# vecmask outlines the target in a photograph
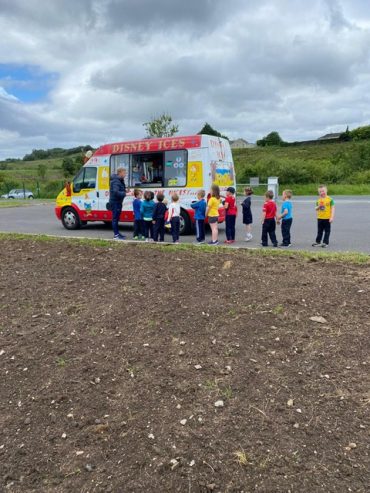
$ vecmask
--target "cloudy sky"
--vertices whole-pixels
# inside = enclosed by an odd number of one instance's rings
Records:
[[[34,148],[71,147],[83,144],[99,145],[106,142],[144,137],[143,122],[163,112],[169,112],[178,124],[182,135],[197,133],[206,121],[231,138],[242,137],[252,142],[275,129],[287,141],[315,138],[325,133],[370,123],[370,8],[367,0],[182,0],[0,0],[0,158],[20,157]]]

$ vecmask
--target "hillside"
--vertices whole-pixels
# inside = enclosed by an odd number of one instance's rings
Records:
[[[334,184],[338,183],[353,184],[370,184],[370,140],[360,142],[348,142],[288,147],[269,147],[246,149],[237,149],[233,151],[234,161],[239,182],[247,182],[251,176],[259,176],[262,181],[266,181],[268,176],[279,176],[280,183],[287,184],[305,184],[323,182]]]
[[[248,183],[250,178],[258,176],[261,182],[266,182],[268,176],[278,176],[281,185],[293,188],[295,193],[309,194],[315,193],[318,182],[330,183],[333,193],[370,193],[370,140],[300,146],[276,147],[262,147],[247,149],[234,149],[233,153],[238,183]],[[35,159],[31,161],[24,160],[6,161],[0,162],[0,192],[5,193],[11,188],[24,186],[36,192],[39,183],[41,197],[55,197],[65,181],[62,168],[63,159],[67,157],[75,160],[81,157],[81,152],[77,153],[76,148],[64,150],[57,149],[54,154],[58,157],[53,156],[42,159]],[[39,168],[40,164],[46,165],[45,177],[40,176]]]

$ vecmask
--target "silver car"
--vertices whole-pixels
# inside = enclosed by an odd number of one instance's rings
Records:
[[[18,189],[13,189],[7,194],[1,196],[1,198],[10,199],[33,199],[34,197],[33,192],[29,191],[30,190]]]

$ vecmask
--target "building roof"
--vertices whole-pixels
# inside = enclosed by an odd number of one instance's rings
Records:
[[[341,136],[342,132],[338,132],[340,133],[329,133],[324,135],[317,139],[318,140],[322,140],[337,139]]]

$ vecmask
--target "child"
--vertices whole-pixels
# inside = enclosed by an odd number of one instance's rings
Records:
[[[251,233],[252,229],[252,225],[253,221],[251,209],[251,196],[253,193],[253,189],[249,187],[247,187],[244,191],[246,196],[245,200],[241,203],[243,210],[243,224],[245,224],[246,228],[246,235],[245,240],[246,242],[251,241],[253,237]]]
[[[219,207],[221,202],[220,197],[220,191],[219,186],[214,184],[211,188],[211,196],[208,202],[206,212],[206,217],[208,217],[208,222],[211,228],[212,236],[212,240],[207,244],[214,246],[219,245],[218,236],[218,229]]]
[[[152,220],[154,227],[153,238],[156,243],[159,235],[160,240],[158,241],[162,242],[164,241],[165,227],[165,216],[167,209],[166,205],[163,203],[164,199],[163,193],[157,193],[156,200],[157,198],[157,203],[155,204],[152,217],[153,221]]]
[[[235,226],[237,213],[237,209],[235,195],[235,187],[228,187],[226,191],[226,198],[224,202],[225,211],[226,231],[226,238],[225,243],[229,244],[235,242]]]
[[[276,203],[273,200],[274,195],[272,191],[267,191],[265,195],[266,200],[265,200],[262,211],[263,212],[262,219],[262,234],[261,243],[263,247],[268,247],[268,234],[274,247],[277,247],[278,245],[275,232],[276,228],[276,223],[275,219],[277,211]]]
[[[292,201],[291,203],[292,192],[289,190],[284,190],[282,195],[283,201],[281,208],[281,213],[277,217],[279,225],[281,220],[282,243],[279,245],[282,247],[291,247],[291,240],[290,231],[293,219],[292,210]]]
[[[153,217],[152,217],[155,204],[153,198],[154,200],[154,193],[148,190],[144,192],[144,201],[142,201],[140,211],[143,218],[145,240],[146,242],[153,241],[153,222],[152,224]]]
[[[198,201],[191,204],[191,206],[195,211],[196,235],[196,240],[195,244],[205,244],[205,224],[204,226],[206,209],[207,205],[205,199],[205,190],[198,190],[197,197]]]
[[[142,195],[142,191],[138,189],[134,189],[134,195],[135,199],[133,200],[134,222],[134,228],[133,239],[135,240],[144,239],[144,227],[141,212]]]
[[[177,193],[173,193],[171,197],[172,201],[169,206],[168,211],[169,209],[167,221],[171,223],[171,230],[173,241],[173,243],[178,244],[179,242],[180,219],[180,204],[178,203],[179,197]]]
[[[333,222],[335,213],[335,205],[333,199],[327,195],[327,188],[325,185],[321,185],[318,189],[319,197],[316,203],[317,219],[317,235],[315,243],[311,246],[320,246],[324,248],[328,247],[329,243],[329,239],[331,230],[331,223]],[[323,233],[324,235],[323,243],[321,244]]]

